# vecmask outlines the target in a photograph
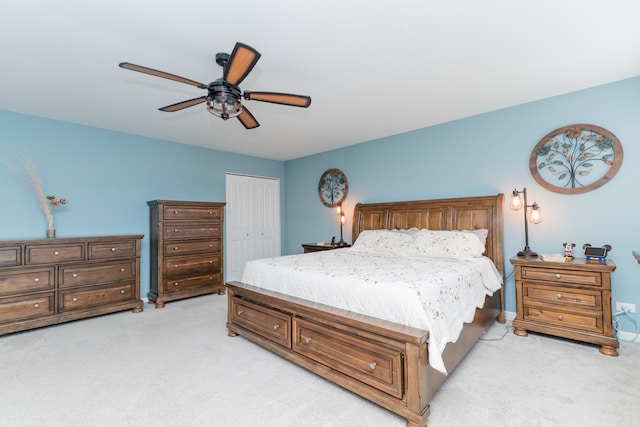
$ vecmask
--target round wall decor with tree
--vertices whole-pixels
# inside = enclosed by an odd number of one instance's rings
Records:
[[[539,141],[532,151],[529,164],[531,173],[536,181],[543,187],[556,193],[573,194],[584,193],[595,189],[605,184],[617,173],[621,166],[623,158],[623,150],[620,142],[614,134],[604,128],[587,124],[575,124],[557,129],[549,133]]]
[[[328,207],[336,207],[344,201],[348,193],[349,186],[345,174],[339,169],[332,168],[324,172],[319,180],[318,189],[319,198],[324,205]]]

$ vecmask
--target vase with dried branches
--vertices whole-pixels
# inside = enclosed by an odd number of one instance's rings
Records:
[[[67,204],[67,200],[63,198],[57,198],[54,196],[45,195],[40,178],[33,164],[29,162],[25,162],[24,169],[26,176],[33,188],[47,222],[46,238],[52,238],[56,236],[53,212],[56,207]]]

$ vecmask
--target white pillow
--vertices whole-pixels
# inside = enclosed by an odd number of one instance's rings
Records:
[[[461,230],[461,231],[475,234],[480,240],[483,245],[486,245],[486,241],[488,236],[488,229],[477,229],[473,230]]]
[[[401,255],[405,254],[409,246],[413,241],[412,235],[392,231],[384,229],[385,230],[365,230],[360,233],[357,239],[352,246],[352,250],[360,252]]]
[[[470,232],[439,230],[421,230],[413,236],[414,240],[414,244],[408,248],[407,255],[411,256],[468,260],[483,255],[485,248],[480,239],[476,234]]]

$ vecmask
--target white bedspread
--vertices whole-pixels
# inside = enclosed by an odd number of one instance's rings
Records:
[[[357,252],[347,248],[343,249],[255,260],[246,263],[241,282],[274,291],[429,331],[429,362],[434,369],[447,374],[441,354],[447,343],[456,341],[464,324],[473,321],[476,307],[482,307],[486,295],[491,295],[501,287],[502,278],[489,258],[483,257],[463,261],[435,258],[413,258]]]

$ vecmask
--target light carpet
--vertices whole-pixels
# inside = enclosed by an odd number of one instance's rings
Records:
[[[405,420],[239,337],[228,338],[226,327],[226,296],[211,295],[168,303],[162,310],[147,304],[143,313],[123,312],[0,337],[0,426],[14,427],[31,426],[97,427],[102,426],[181,426],[376,427],[404,427]],[[496,323],[445,383],[432,401],[429,427],[537,426],[638,426],[640,422],[640,344],[623,342],[617,358],[601,355],[595,346],[532,334],[526,338],[514,336],[511,329]]]

